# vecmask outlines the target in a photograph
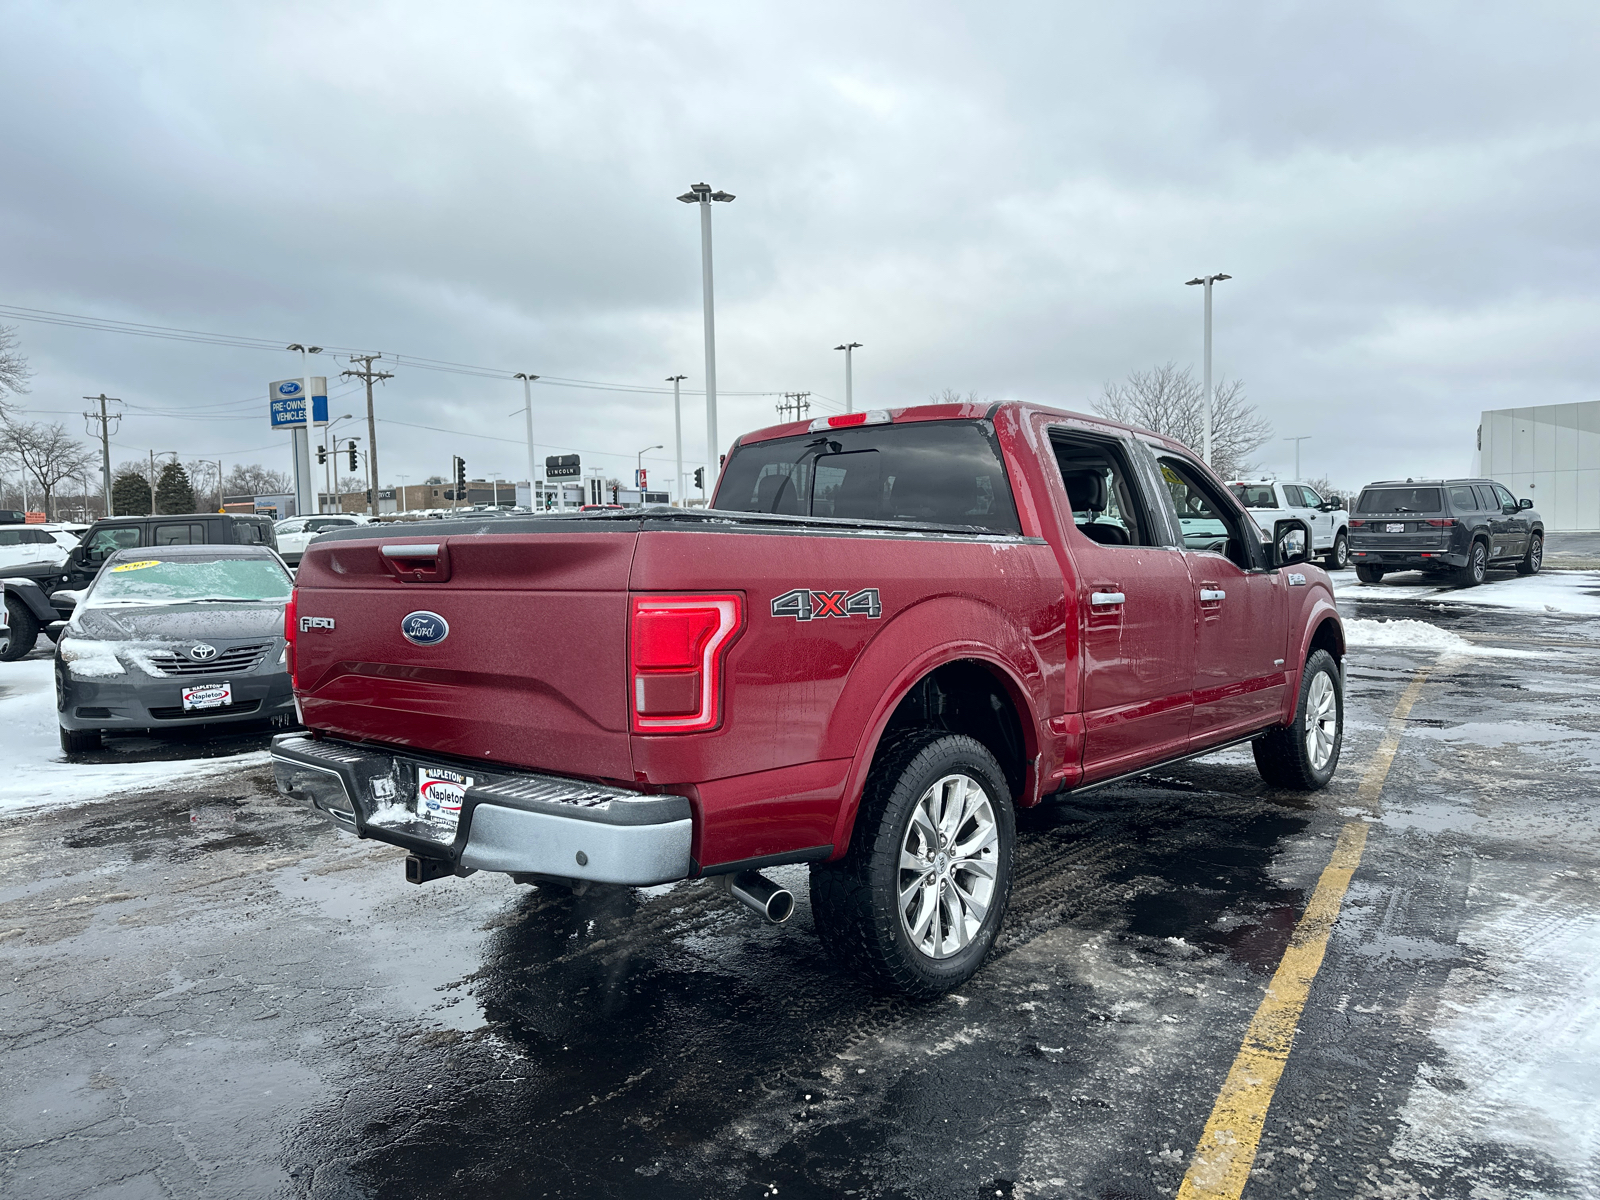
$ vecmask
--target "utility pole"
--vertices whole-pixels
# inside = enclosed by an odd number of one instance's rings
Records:
[[[687,376],[680,374],[668,378],[674,385],[675,450],[676,456],[676,475],[673,489],[681,508],[685,499],[683,495],[684,487],[682,441],[680,384]]]
[[[852,356],[854,348],[861,348],[861,343],[852,342],[834,347],[845,352],[846,413],[853,413],[853,389],[852,366]]]
[[[724,191],[714,191],[703,182],[691,186],[690,191],[676,198],[682,202],[699,205],[701,222],[703,302],[706,372],[707,427],[708,441],[707,453],[710,469],[718,473],[720,464],[717,422],[712,246],[711,204],[732,202],[736,197]]]
[[[1212,427],[1213,415],[1212,364],[1212,289],[1214,283],[1233,278],[1229,275],[1220,273],[1197,277],[1186,282],[1187,286],[1204,285],[1204,415],[1203,460],[1207,466],[1211,466],[1213,434]]]
[[[372,363],[382,358],[382,354],[352,355],[349,362],[361,362],[363,370],[358,371],[349,368],[340,374],[362,379],[366,386],[366,410],[369,433],[369,445],[367,449],[367,464],[371,499],[368,506],[368,515],[374,516],[378,515],[378,466],[372,386],[373,382],[394,378],[393,374],[385,371],[373,371]]]
[[[108,415],[107,403],[121,403],[119,398],[108,398],[103,392],[97,396],[85,396],[84,399],[99,402],[99,410],[98,414],[91,411],[84,414],[86,421],[90,424],[99,423],[99,433],[95,434],[91,428],[89,436],[98,436],[102,447],[102,469],[105,498],[105,516],[109,517],[113,515],[111,497],[112,485],[109,453],[110,421],[115,420],[120,424],[121,414]]]
[[[775,406],[780,418],[786,420],[800,420],[804,416],[809,414],[809,392],[784,393],[784,400]]]
[[[526,437],[527,443],[530,498],[530,508],[535,507],[534,501],[536,474],[536,462],[531,403],[531,382],[539,378],[536,374],[518,372],[512,377],[523,380],[525,392]]]

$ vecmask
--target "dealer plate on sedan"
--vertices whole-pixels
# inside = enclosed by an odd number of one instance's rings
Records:
[[[182,688],[182,706],[185,711],[219,708],[231,705],[233,700],[230,682],[203,684]]]
[[[1385,532],[1392,533],[1401,533],[1405,532],[1406,527],[1404,523],[1389,523],[1385,525]]]
[[[454,827],[458,820],[465,791],[474,784],[473,777],[458,772],[430,767],[418,766],[417,771],[417,797],[416,810],[419,817]]]

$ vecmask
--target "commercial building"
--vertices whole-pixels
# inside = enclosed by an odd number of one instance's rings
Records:
[[[1548,531],[1600,531],[1600,400],[1482,412],[1478,433],[1480,473],[1506,486],[1515,496],[1531,498]]]

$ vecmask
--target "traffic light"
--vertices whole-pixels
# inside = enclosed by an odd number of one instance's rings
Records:
[[[317,461],[318,465],[325,465],[327,461],[327,450],[325,446],[318,445],[317,450]]]
[[[465,499],[465,490],[467,479],[465,460],[458,456],[454,458],[456,473],[456,482],[458,494]]]
[[[358,469],[357,448],[354,438],[349,443],[348,447],[349,463],[349,469],[353,472]]]
[[[695,487],[703,491],[705,486],[705,468],[701,467],[695,469],[693,478]]]

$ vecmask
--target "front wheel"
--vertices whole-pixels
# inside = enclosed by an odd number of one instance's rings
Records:
[[[838,863],[811,866],[811,900],[817,932],[835,957],[879,986],[920,998],[932,998],[961,985],[974,975],[994,943],[1004,918],[1011,886],[1016,823],[1003,772],[992,754],[974,738],[921,729],[897,736],[881,748],[866,784],[848,856]]]
[[[1270,785],[1301,791],[1316,791],[1327,785],[1335,772],[1342,747],[1343,704],[1342,675],[1337,661],[1324,650],[1316,650],[1308,657],[1302,674],[1299,698],[1294,719],[1289,726],[1270,730],[1252,743],[1256,764],[1263,779]]]
[[[77,754],[100,749],[102,745],[102,736],[99,730],[69,730],[64,727],[59,727],[61,749],[67,754]]]
[[[1536,533],[1531,536],[1527,550],[1522,560],[1518,563],[1516,568],[1519,574],[1528,575],[1537,574],[1542,567],[1543,539],[1541,534]]]
[[[1325,557],[1324,561],[1327,568],[1333,570],[1342,569],[1348,566],[1349,562],[1348,538],[1342,530],[1336,536],[1332,549]]]
[[[1360,583],[1375,584],[1380,583],[1385,573],[1381,568],[1365,565],[1358,565],[1355,570]]]

